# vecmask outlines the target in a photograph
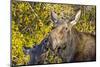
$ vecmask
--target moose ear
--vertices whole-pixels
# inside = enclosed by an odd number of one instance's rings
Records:
[[[72,25],[74,25],[78,22],[79,18],[80,20],[81,10],[79,10],[76,15],[74,20],[72,21],[71,22]]]
[[[55,23],[57,23],[58,18],[57,20],[57,14],[53,11],[51,11],[51,20]]]
[[[30,49],[24,46],[22,47],[24,54],[28,55],[30,53]]]

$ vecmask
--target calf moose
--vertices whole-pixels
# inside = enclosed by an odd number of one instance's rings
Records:
[[[54,28],[49,34],[47,40],[45,44],[45,46],[48,46],[49,43],[49,47],[53,52],[54,53],[58,55],[58,56],[62,58],[62,62],[71,62],[86,61],[95,61],[96,59],[96,41],[95,43],[96,38],[95,38],[96,36],[92,34],[83,32],[80,32],[75,29],[74,26],[78,21],[81,15],[81,10],[79,10],[76,14],[75,18],[73,20],[69,20],[64,18],[58,19],[57,15],[53,10],[51,13],[51,18],[54,23]],[[31,53],[30,53],[32,57],[30,63],[33,63],[33,65],[36,61],[37,65],[38,63],[35,58],[39,57],[38,56],[38,55],[41,56],[44,51],[42,50],[38,53],[40,54],[35,53],[39,50],[35,48],[31,48],[32,52],[31,50]],[[43,40],[40,45],[41,45],[40,48],[42,48],[42,45],[44,44],[41,44],[45,42]],[[35,59],[35,61],[34,63],[33,61]],[[44,48],[43,48],[44,50],[46,49]],[[25,48],[24,51],[26,50]],[[28,52],[30,52],[29,50]]]

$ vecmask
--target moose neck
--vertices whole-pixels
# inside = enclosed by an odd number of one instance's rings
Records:
[[[75,54],[75,51],[79,40],[78,37],[79,39],[79,34],[77,30],[74,28],[73,27],[70,31],[69,36],[71,38],[69,38],[67,43],[63,45],[66,45],[65,50],[64,49],[62,53],[64,53],[62,56],[63,61],[66,62],[71,62]],[[63,57],[64,54],[65,57]]]

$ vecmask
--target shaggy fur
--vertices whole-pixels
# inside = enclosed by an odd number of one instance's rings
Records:
[[[29,49],[30,50],[25,49],[25,48],[23,49],[26,54],[29,54],[31,59],[30,60],[28,64],[28,65],[33,64],[42,64],[49,63],[48,61],[47,63],[45,59],[47,55],[48,47],[51,50],[52,54],[59,56],[61,59],[62,57],[62,62],[73,62],[88,61],[92,61],[96,60],[96,44],[95,39],[96,41],[96,36],[92,34],[89,33],[79,32],[74,28],[74,26],[77,22],[79,19],[81,14],[81,10],[79,10],[76,15],[74,19],[70,21],[69,21],[65,19],[58,19],[56,13],[52,11],[51,14],[52,21],[54,22],[54,26],[55,26],[54,28],[49,34],[46,38],[44,38],[42,42],[38,45],[34,47]]]

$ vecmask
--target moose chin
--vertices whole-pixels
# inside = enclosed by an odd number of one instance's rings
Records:
[[[38,60],[42,61],[42,64],[46,63],[43,61],[44,59],[40,56],[44,54],[45,54],[47,50],[46,49],[46,48],[50,48],[53,53],[58,56],[62,59],[62,62],[79,62],[83,61],[81,62],[90,61],[95,61],[96,59],[96,36],[90,33],[82,32],[77,31],[74,26],[76,25],[80,18],[81,14],[81,10],[79,10],[76,14],[74,18],[74,19],[71,20],[63,18],[58,18],[57,14],[53,11],[51,11],[51,19],[54,25],[54,27],[50,33],[48,34],[47,38],[44,38],[42,42],[36,47],[28,49],[25,49],[24,47],[24,52],[29,54],[31,57],[29,58],[31,58],[29,62],[29,64],[38,64],[40,63],[36,60]],[[42,60],[40,60],[41,58]]]

